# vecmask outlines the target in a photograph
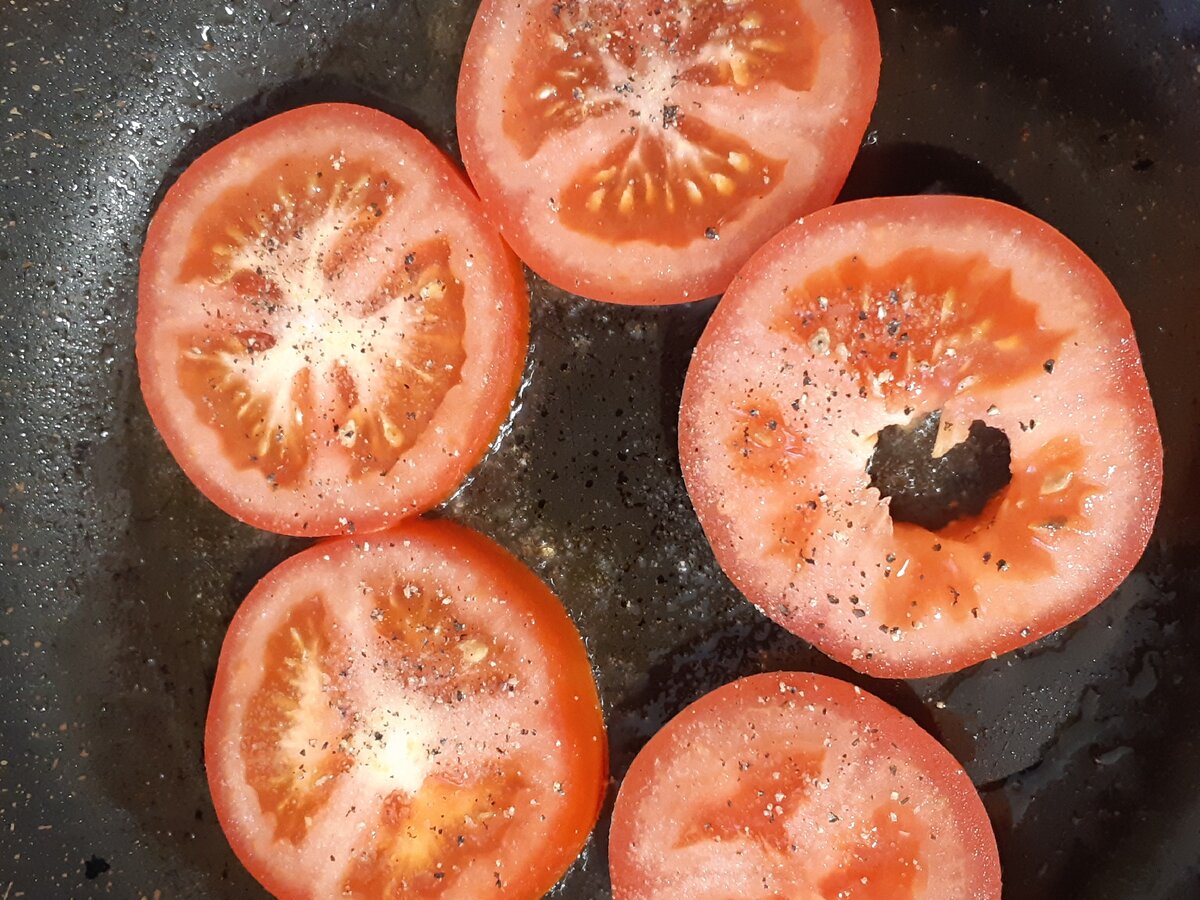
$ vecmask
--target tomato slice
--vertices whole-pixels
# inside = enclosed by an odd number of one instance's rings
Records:
[[[519,265],[480,212],[478,201],[450,162],[416,131],[383,113],[352,105],[326,104],[293,110],[252,126],[199,157],[170,189],[150,224],[141,264],[137,348],[144,397],[153,419],[185,473],[213,502],[237,518],[273,532],[314,535],[378,530],[396,519],[430,508],[451,494],[495,438],[515,395],[528,345],[528,298]]]
[[[638,754],[624,779],[614,809],[610,842],[610,863],[614,900],[703,897],[707,900],[919,900],[997,900],[1001,895],[1000,867],[994,835],[975,789],[954,758],[909,718],[861,689],[836,679],[804,673],[766,673],[734,681],[704,696],[667,723]]]
[[[240,860],[267,889],[280,898],[377,897],[538,897],[552,887],[580,851],[596,820],[607,781],[607,747],[595,684],[582,640],[557,598],[515,559],[481,535],[445,522],[414,521],[372,536],[326,541],[284,562],[265,577],[239,608],[223,644],[207,721],[205,751],[209,782],[220,823]]]
[[[1129,316],[1108,280],[1080,250],[1043,222],[1001,203],[958,197],[868,199],[820,211],[785,231],[747,264],[719,305],[699,344],[687,377],[681,412],[680,453],[690,496],[721,565],[750,600],[779,623],[861,672],[915,678],[954,670],[1028,643],[1083,615],[1108,595],[1136,563],[1148,541],[1159,504],[1163,449]],[[924,428],[928,439],[912,463],[978,481],[997,460],[1003,461],[999,492],[938,519],[904,511],[910,500],[937,503],[947,480],[901,469],[899,480],[925,484],[925,497],[881,492],[877,448]],[[986,448],[985,432],[1005,439],[1008,448]]]
[[[794,217],[833,202],[856,154],[876,97],[881,53],[873,11],[868,0],[726,0],[722,3],[685,0],[484,0],[468,39],[459,83],[457,120],[464,163],[489,212],[527,265],[559,287],[599,300],[640,304],[674,303],[719,293],[754,250]]]

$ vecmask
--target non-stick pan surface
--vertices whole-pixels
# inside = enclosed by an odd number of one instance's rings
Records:
[[[595,662],[611,735],[614,780],[653,731],[694,697],[734,677],[779,666],[850,676],[910,713],[961,759],[983,794],[999,838],[1008,897],[1021,900],[1200,898],[1200,460],[1200,5],[1194,0],[889,1],[877,3],[884,58],[879,106],[845,196],[926,191],[977,193],[1012,201],[1059,226],[1103,266],[1131,309],[1165,438],[1167,471],[1163,512],[1144,562],[1115,595],[1085,619],[1033,647],[947,678],[875,683],[842,669],[757,614],[719,573],[690,508],[677,468],[675,422],[683,372],[713,302],[639,311],[580,301],[533,279],[533,349],[514,427],[443,514],[493,534],[550,582],[578,621]],[[475,4],[458,0],[203,2],[196,0],[2,0],[0,19],[0,897],[261,897],[225,844],[208,800],[202,764],[202,724],[223,630],[241,598],[264,572],[303,544],[240,526],[201,498],[168,456],[140,400],[132,349],[137,261],[148,218],[167,186],[201,152],[245,125],[289,107],[327,99],[364,102],[405,118],[453,152],[455,77]],[[565,898],[607,897],[606,842],[608,808],[585,854],[556,892]]]

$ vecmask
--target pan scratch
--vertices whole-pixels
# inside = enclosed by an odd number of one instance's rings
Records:
[[[6,888],[2,898],[0,900],[8,900],[14,884],[14,882],[10,880]]]

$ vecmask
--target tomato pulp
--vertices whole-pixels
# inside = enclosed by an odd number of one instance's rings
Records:
[[[640,304],[674,303],[719,293],[753,251],[792,218],[832,202],[846,177],[875,102],[881,56],[873,10],[868,0],[727,0],[722,4],[692,0],[484,0],[468,39],[459,85],[457,119],[464,163],[490,215],[525,262],[549,281],[570,291],[600,300]]]
[[[721,565],[747,597],[775,620],[852,667],[879,676],[914,677],[952,671],[1033,641],[1091,610],[1125,577],[1146,547],[1158,506],[1162,473],[1161,442],[1128,313],[1100,269],[1062,235],[1028,214],[995,202],[957,197],[869,199],[823,210],[784,231],[748,263],[721,301],[699,344],[686,380],[680,422],[680,454],[690,496]],[[991,496],[970,498],[920,468],[947,469],[959,482],[990,481]],[[888,455],[904,444],[917,453],[888,476]]]
[[[325,541],[288,560],[267,575],[240,606],[223,645],[207,721],[205,749],[209,782],[220,823],[240,860],[267,889],[280,898],[374,897],[540,897],[577,856],[596,820],[607,779],[607,750],[597,694],[583,642],[557,598],[521,564],[484,537],[450,523],[415,521],[375,535]]]
[[[202,155],[171,187],[150,224],[141,263],[137,340],[139,370],[146,404],[168,447],[190,479],[221,509],[260,528],[290,534],[317,535],[376,530],[446,499],[494,440],[516,391],[528,344],[528,298],[518,263],[482,216],[477,200],[453,165],[421,135],[384,113],[348,104],[324,104],[290,111],[254,125]]]
[[[997,848],[987,816],[971,782],[954,759],[913,721],[859,688],[831,678],[802,673],[768,673],[742,679],[711,692],[682,711],[649,741],[630,766],[616,801],[611,832],[610,859],[614,900],[662,900],[689,897],[723,900],[805,898],[820,900],[998,900],[1001,894]]]

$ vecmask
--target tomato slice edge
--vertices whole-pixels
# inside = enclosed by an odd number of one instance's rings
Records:
[[[753,234],[746,237],[737,253],[717,243],[692,245],[693,257],[700,257],[699,265],[678,266],[679,257],[673,257],[672,268],[691,269],[665,285],[657,277],[645,278],[638,271],[665,265],[659,257],[639,259],[635,251],[621,258],[622,266],[611,266],[613,247],[596,241],[597,262],[591,268],[564,268],[559,262],[563,255],[554,236],[539,236],[523,214],[515,215],[508,209],[506,177],[487,163],[482,133],[491,129],[481,123],[480,95],[490,75],[474,60],[487,58],[486,37],[494,31],[480,24],[502,16],[504,0],[488,0],[481,6],[469,36],[457,90],[456,109],[461,154],[472,182],[483,200],[485,212],[529,267],[558,288],[592,299],[628,305],[665,305],[700,300],[720,293],[754,249],[767,240],[798,211],[777,215],[769,222],[760,214]],[[849,173],[875,102],[854,105],[842,130],[854,134],[854,141],[827,135],[821,143],[821,173],[810,182],[808,208],[820,209],[834,202]],[[840,0],[849,35],[862,66],[854,75],[864,80],[856,94],[874,98],[878,89],[881,54],[875,10],[866,0]],[[827,175],[833,171],[839,175],[831,180]],[[714,269],[712,259],[720,259]]]
[[[655,783],[664,751],[669,750],[669,731],[698,723],[727,706],[736,707],[744,696],[774,696],[783,686],[803,691],[806,699],[813,703],[814,695],[847,717],[885,731],[892,746],[901,748],[914,767],[927,775],[932,783],[941,787],[958,834],[975,847],[970,873],[974,876],[974,894],[962,900],[995,900],[1000,897],[1001,867],[994,831],[979,795],[960,764],[938,741],[909,717],[876,696],[840,679],[807,672],[767,672],[740,678],[710,691],[678,711],[641,749],[626,772],[614,806],[610,836],[610,867],[613,874],[614,900],[625,900],[641,896],[635,891],[623,892],[617,888],[640,876],[640,867],[629,857],[637,826],[626,784],[638,791]],[[618,876],[619,869],[629,874]]]
[[[579,824],[558,834],[558,845],[546,848],[543,864],[527,866],[524,872],[541,895],[550,889],[578,856],[591,833],[603,804],[608,782],[608,745],[598,692],[583,639],[560,600],[532,571],[501,546],[483,535],[447,521],[417,519],[363,538],[329,537],[281,562],[263,577],[238,608],[228,628],[210,698],[204,736],[204,757],[215,808],[225,837],[241,863],[271,893],[282,898],[304,897],[272,873],[269,836],[256,835],[229,817],[234,809],[230,797],[253,789],[237,776],[243,759],[240,751],[230,752],[239,742],[235,727],[239,699],[250,699],[246,688],[238,683],[235,668],[247,660],[224,652],[226,646],[239,646],[256,627],[260,601],[281,585],[301,583],[307,566],[354,555],[364,543],[419,541],[438,554],[482,574],[484,581],[503,587],[507,607],[532,615],[539,646],[545,650],[546,669],[560,674],[555,683],[568,685],[573,702],[561,714],[591,719],[562,730],[562,739],[577,739],[570,770],[578,775],[577,799],[583,795],[584,785],[593,786],[594,801],[572,808],[569,820]],[[289,608],[303,600],[303,594],[288,596]]]
[[[246,127],[202,154],[171,186],[151,219],[142,253],[138,293],[137,354],[142,393],[152,418],[182,470],[206,497],[235,518],[272,532],[304,536],[373,531],[433,507],[450,495],[485,454],[501,430],[522,379],[528,351],[529,321],[528,291],[520,261],[490,227],[464,174],[420,132],[381,111],[352,104],[325,103],[291,109]],[[429,425],[453,425],[470,451],[443,462],[418,482],[388,483],[383,491],[365,487],[362,480],[349,485],[345,496],[373,494],[375,503],[355,502],[359,508],[348,518],[337,503],[299,504],[289,501],[290,494],[256,490],[248,500],[244,480],[224,464],[211,466],[190,447],[187,429],[203,427],[197,418],[167,414],[174,399],[172,384],[178,377],[173,368],[164,371],[159,342],[153,339],[163,328],[167,311],[154,298],[171,283],[157,264],[182,221],[184,227],[205,208],[205,187],[216,172],[281,127],[301,127],[311,123],[316,129],[366,128],[398,141],[423,162],[424,171],[415,177],[430,179],[449,192],[475,217],[479,238],[487,244],[492,268],[487,280],[500,287],[495,296],[477,297],[467,307],[468,316],[483,303],[493,327],[487,337],[487,365],[471,386],[479,407],[458,412],[443,403]]]
[[[1144,505],[1126,519],[1118,550],[1105,556],[1106,564],[1074,603],[1060,605],[1054,615],[1042,615],[1036,622],[1016,624],[1003,633],[988,634],[991,641],[947,660],[939,656],[917,659],[875,655],[873,659],[856,659],[853,654],[858,648],[853,632],[831,631],[816,619],[798,615],[784,625],[828,654],[859,671],[879,677],[923,677],[956,670],[1025,645],[1060,628],[1099,605],[1133,569],[1150,539],[1161,496],[1162,446],[1152,402],[1143,372],[1129,313],[1105,274],[1068,238],[1043,220],[1003,203],[971,197],[925,196],[877,198],[849,202],[808,215],[760,249],[739,273],[713,315],[693,354],[694,360],[716,352],[725,335],[736,326],[742,301],[749,304],[757,274],[786,257],[807,230],[835,229],[843,223],[887,225],[915,214],[942,221],[987,219],[1039,243],[1048,258],[1068,263],[1107,322],[1115,322],[1131,336],[1112,351],[1120,357],[1113,367],[1121,382],[1110,390],[1141,424],[1133,438],[1141,449],[1136,468],[1146,493]],[[689,409],[704,409],[704,391],[721,394],[720,371],[706,373],[693,363],[685,381],[679,424],[681,467],[704,530],[723,569],[752,603],[763,594],[755,564],[733,548],[737,521],[717,508],[721,485],[707,484],[700,470],[705,449],[697,444],[701,425],[690,416]],[[817,268],[830,262],[817,261]]]

